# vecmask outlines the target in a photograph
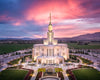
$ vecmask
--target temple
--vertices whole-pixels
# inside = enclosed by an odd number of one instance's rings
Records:
[[[34,60],[35,62],[36,60],[36,64],[39,66],[46,65],[54,65],[52,64],[57,65],[64,65],[64,60],[67,60],[69,57],[69,50],[67,44],[58,44],[58,42],[55,38],[54,40],[54,34],[52,25],[51,20],[51,13],[50,15],[50,21],[48,26],[47,39],[46,38],[43,42],[43,44],[35,44],[33,48],[32,55],[32,56]]]

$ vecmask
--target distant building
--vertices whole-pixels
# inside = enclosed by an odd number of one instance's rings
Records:
[[[47,65],[52,64],[56,64],[63,65],[64,64],[64,60],[67,60],[69,57],[69,50],[67,44],[58,44],[58,41],[54,39],[54,33],[52,28],[51,19],[51,13],[50,15],[50,20],[48,28],[47,37],[47,39],[43,41],[43,44],[35,44],[33,49],[32,56],[36,62],[38,66],[39,65],[43,65],[43,64]]]

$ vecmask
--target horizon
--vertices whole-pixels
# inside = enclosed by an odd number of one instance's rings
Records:
[[[86,34],[90,34],[98,32],[100,32],[100,0],[91,0],[93,1],[87,0],[82,1],[76,0],[58,0],[60,1],[54,0],[49,1],[45,0],[44,1],[40,0],[20,0],[22,1],[16,0],[11,0],[3,1],[5,0],[0,0],[0,33],[0,38],[34,38],[32,39],[39,38],[46,38],[47,30],[49,22],[49,14],[51,11],[51,20],[53,27],[54,34],[55,38],[69,38],[78,36]]]
[[[20,38],[18,37],[14,37],[12,38],[8,37],[6,38],[0,38],[1,39],[25,39],[23,38],[32,39],[44,39],[48,37],[46,37],[35,38],[25,37]],[[100,33],[100,32],[96,32],[92,33],[89,33],[85,34],[72,37],[54,37],[59,39],[64,38],[70,38],[68,39],[73,38],[85,35],[91,34]]]

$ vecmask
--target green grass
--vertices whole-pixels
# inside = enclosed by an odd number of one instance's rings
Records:
[[[25,57],[19,58],[9,62],[8,64],[11,65],[18,64],[19,60],[21,59],[22,61],[20,62],[25,62],[26,57],[30,57],[28,58],[32,59],[32,55],[27,55],[29,56],[23,56]]]
[[[33,44],[0,44],[0,54],[4,54],[12,52],[19,50],[27,49],[28,48],[32,48]]]
[[[80,60],[76,58],[78,57],[74,55],[69,55],[69,59],[64,61],[67,62],[74,62],[78,63],[79,61]]]
[[[0,80],[24,80],[25,75],[29,72],[28,71],[22,70],[5,70],[1,72],[0,73]]]
[[[11,61],[8,63],[9,65],[18,64],[18,63],[20,59],[16,59],[12,61]]]
[[[8,70],[11,69],[9,70],[14,69],[18,69],[19,67],[20,66],[16,66],[12,67],[8,67],[7,70]]]
[[[84,64],[89,64],[87,65],[93,64],[93,62],[84,58],[80,57],[79,57],[82,61]]]
[[[70,58],[78,60],[77,59],[76,57],[79,57],[82,61],[82,63],[90,65],[91,64],[93,64],[93,62],[87,59],[83,58],[79,56],[74,55],[70,55]]]
[[[76,43],[67,43],[69,48],[80,49],[100,49],[100,44],[96,44],[84,45],[79,45]]]
[[[94,69],[77,69],[79,70],[74,70],[73,72],[77,80],[100,80],[100,72]]]
[[[0,44],[0,54],[4,54],[12,52],[19,50],[27,49],[28,48],[32,48],[33,46],[33,44]],[[81,49],[100,49],[100,44],[99,43],[97,44],[83,45],[77,45],[77,43],[68,43],[68,47],[70,48]]]

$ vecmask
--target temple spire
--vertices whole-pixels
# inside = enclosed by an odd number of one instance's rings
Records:
[[[50,14],[50,20],[49,25],[53,25],[51,23],[51,12]]]
[[[51,12],[50,14],[50,20],[48,28],[48,31],[52,31],[52,27],[51,20]]]

